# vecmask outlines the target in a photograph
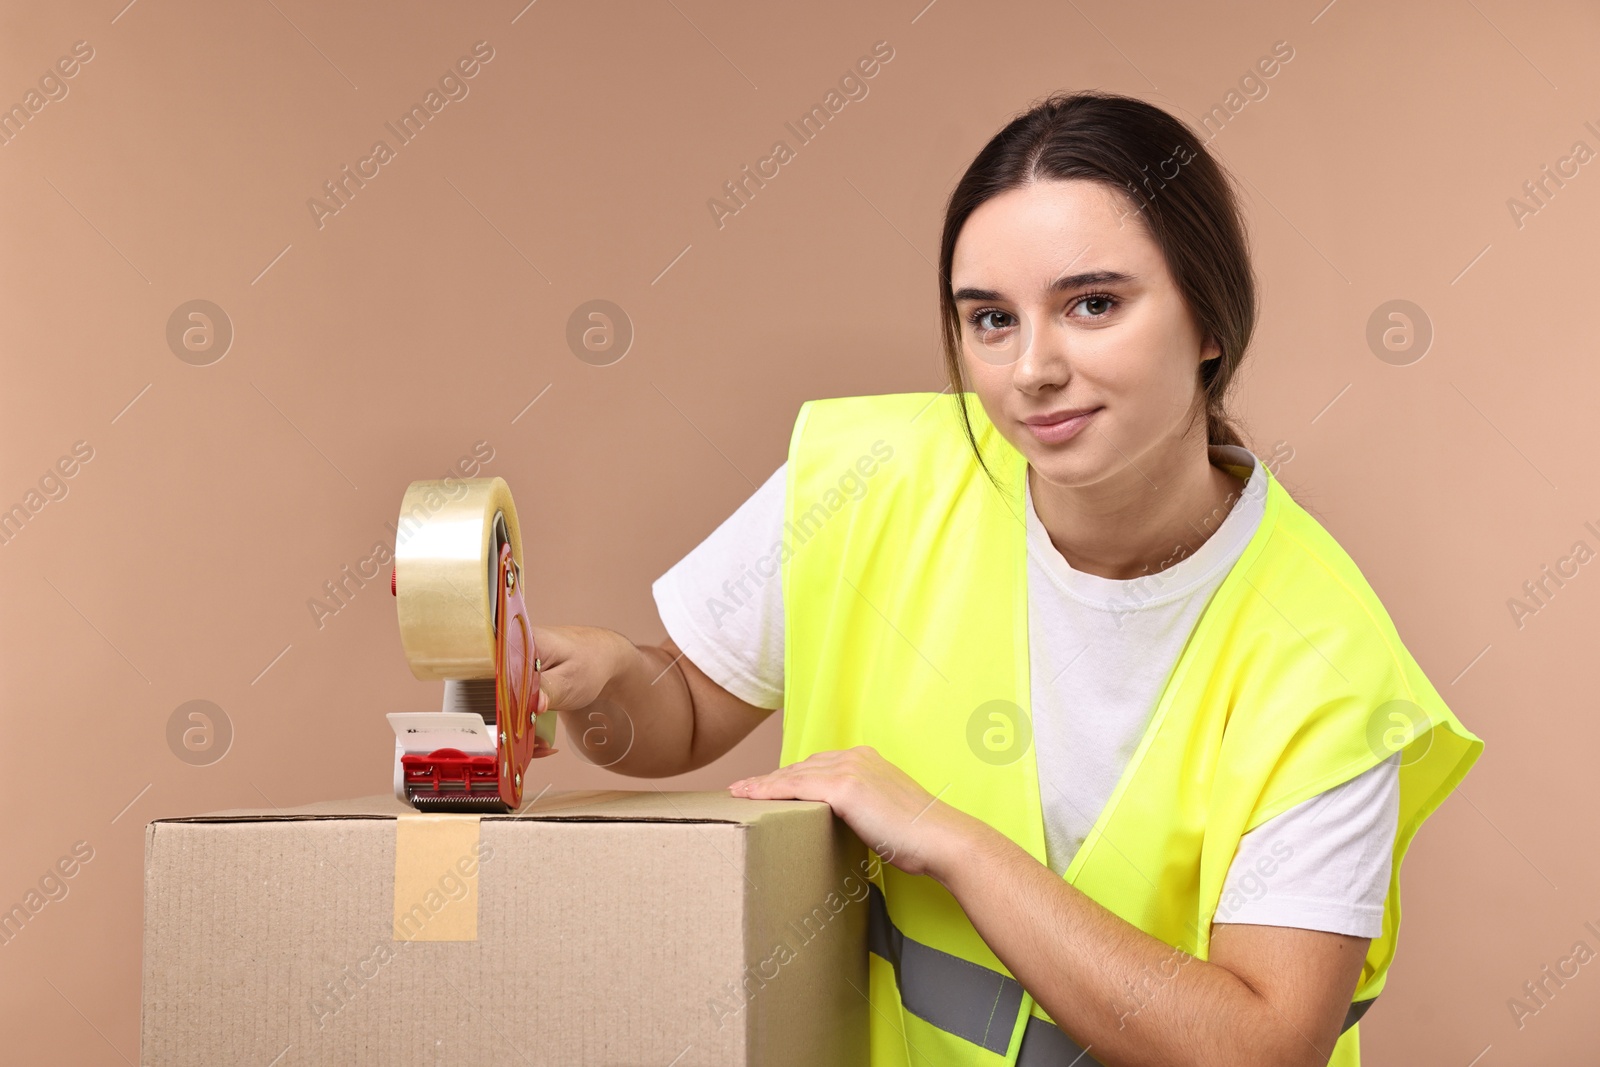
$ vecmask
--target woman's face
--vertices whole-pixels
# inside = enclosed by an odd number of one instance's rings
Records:
[[[1180,458],[1182,436],[1199,393],[1198,362],[1221,354],[1216,344],[1206,344],[1154,241],[1148,235],[1131,199],[1098,181],[1050,181],[1034,182],[988,199],[969,216],[957,239],[952,262],[952,288],[960,317],[965,371],[991,422],[1047,482],[1064,487],[1093,484],[1121,473],[1142,481],[1141,471],[1163,468]],[[1195,419],[1195,432],[1204,437],[1205,419]],[[1063,412],[1086,413],[1062,421]]]

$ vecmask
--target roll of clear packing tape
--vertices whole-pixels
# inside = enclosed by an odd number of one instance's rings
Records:
[[[519,526],[509,489],[502,477],[415,481],[406,489],[396,530],[395,587],[402,644],[413,675],[424,680],[490,678],[494,676],[496,564],[500,545],[509,540],[519,572],[523,563]]]

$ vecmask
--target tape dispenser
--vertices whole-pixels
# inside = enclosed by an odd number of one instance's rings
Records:
[[[415,678],[445,681],[442,710],[388,714],[396,736],[394,784],[396,797],[420,811],[505,812],[519,807],[531,759],[554,754],[556,712],[536,713],[540,667],[524,598],[523,553],[516,513],[506,481],[493,478],[412,481],[402,499],[391,582],[405,655]]]

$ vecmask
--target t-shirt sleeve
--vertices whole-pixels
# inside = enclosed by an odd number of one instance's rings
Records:
[[[1398,821],[1399,789],[1399,752],[1378,765],[1279,814],[1243,836],[1228,873],[1214,921],[1304,928],[1374,938],[1381,935]]]
[[[784,618],[780,564],[786,484],[784,463],[742,505],[687,555],[653,583],[652,591],[661,619],[669,635],[697,667],[733,695],[757,707],[776,709],[782,705],[784,688]]]

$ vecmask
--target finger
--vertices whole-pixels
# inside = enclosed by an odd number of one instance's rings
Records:
[[[815,768],[807,767],[804,760],[797,763],[777,768],[764,774],[754,775],[731,784],[736,786],[740,786],[763,781],[767,782],[784,780],[796,774],[815,770]]]
[[[782,782],[772,780],[765,776],[758,777],[739,781],[730,785],[729,790],[735,796],[752,799],[794,799],[783,795]]]
[[[544,669],[538,673],[539,695],[536,713],[543,713],[553,709],[561,710],[572,706],[572,690],[574,682],[573,674],[577,669],[577,665],[572,663],[562,663],[553,667],[548,659],[544,660]]]
[[[786,780],[796,774],[827,773],[834,770],[848,753],[843,751],[819,751],[791,764],[780,767],[761,775],[752,776],[729,784],[728,789],[733,790],[758,781],[776,782]]]
[[[740,787],[736,795],[752,799],[795,799],[828,802],[836,794],[838,780],[835,776],[817,773],[807,774],[795,774],[775,773],[735,783]]]
[[[536,656],[541,660],[544,669],[566,661],[573,654],[570,640],[557,629],[552,627],[530,626],[530,633]]]
[[[780,771],[775,771],[768,774],[752,776],[730,783],[727,788],[735,795],[744,796],[749,795],[749,790],[758,784],[770,782],[779,776]]]

